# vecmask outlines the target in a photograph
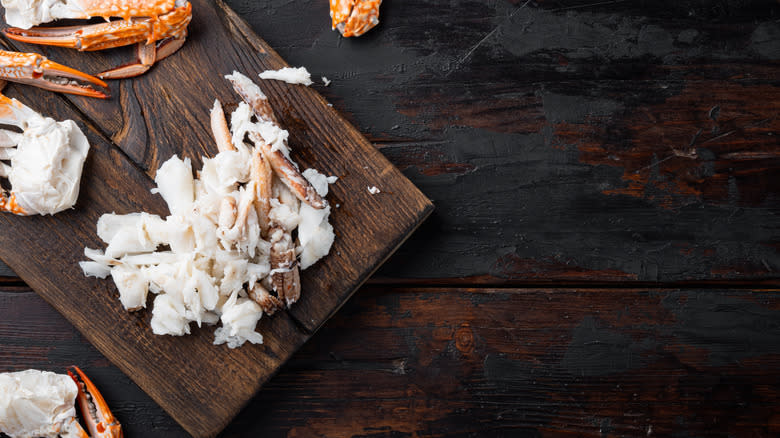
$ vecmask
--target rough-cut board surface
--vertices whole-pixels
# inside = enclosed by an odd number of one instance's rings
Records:
[[[196,335],[182,338],[153,336],[149,327],[150,311],[130,315],[122,310],[111,281],[84,278],[76,263],[84,257],[83,246],[102,247],[94,231],[100,213],[144,211],[167,215],[162,199],[149,193],[153,172],[173,154],[191,158],[196,169],[201,168],[200,156],[216,154],[208,123],[208,112],[216,98],[231,104],[240,100],[222,75],[236,69],[252,76],[265,69],[282,67],[285,62],[226,9],[219,9],[207,1],[193,2],[196,12],[189,41],[181,51],[139,79],[113,83],[113,99],[105,101],[59,96],[23,87],[14,87],[11,96],[22,88],[26,104],[53,117],[89,121],[93,149],[84,171],[83,188],[77,209],[48,218],[0,217],[4,231],[0,241],[0,258],[84,333],[85,337],[132,378],[194,436],[213,436],[221,430],[274,372],[304,342],[405,239],[432,210],[432,204],[353,127],[346,122],[311,88],[274,81],[261,84],[276,109],[281,125],[289,129],[293,155],[303,168],[315,167],[326,174],[340,177],[328,196],[334,208],[330,220],[338,236],[329,256],[301,274],[302,298],[291,312],[262,320],[257,329],[265,336],[264,346],[247,345],[237,350],[213,346],[213,329],[195,330]],[[52,50],[49,57],[87,71],[99,70],[98,61],[119,63],[117,54],[93,57],[79,53]],[[384,190],[380,195],[371,195],[366,187],[376,185]]]
[[[372,437],[485,436],[496,437],[539,436],[658,436],[773,437],[780,431],[777,402],[780,382],[780,293],[766,290],[654,290],[416,289],[365,287],[279,371],[221,436],[226,437]],[[11,316],[0,321],[0,368],[17,370],[27,366],[57,370],[77,361],[92,375],[125,427],[127,437],[184,437],[185,432],[91,346],[61,317],[33,293],[5,288],[0,293],[0,311]]]

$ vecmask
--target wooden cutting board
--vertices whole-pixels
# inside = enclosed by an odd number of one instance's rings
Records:
[[[327,197],[334,207],[331,218],[337,237],[329,256],[302,273],[302,298],[289,312],[263,318],[257,326],[265,340],[263,345],[247,345],[235,350],[213,345],[213,328],[193,329],[193,335],[182,337],[154,336],[149,326],[151,311],[124,312],[112,281],[84,277],[77,263],[84,258],[84,247],[104,247],[96,233],[96,220],[104,213],[145,211],[167,216],[167,208],[160,197],[150,193],[156,168],[174,154],[193,159],[193,168],[200,168],[202,156],[217,154],[208,126],[208,111],[217,97],[225,104],[240,101],[223,75],[236,69],[254,78],[261,71],[287,66],[284,61],[223,3],[195,0],[187,45],[140,78],[111,82],[112,99],[104,101],[56,94],[12,84],[4,92],[52,118],[77,120],[93,145],[85,167],[80,197],[75,209],[49,217],[18,217],[7,214],[0,215],[0,257],[26,282],[79,329],[82,334],[195,437],[209,437],[219,433],[287,359],[323,324],[432,211],[432,204],[353,127],[340,116],[313,88],[258,80],[273,105],[282,126],[289,130],[293,156],[303,168],[312,167],[340,178]],[[33,46],[2,40],[8,49],[43,53],[51,59],[90,73],[127,62],[134,50],[127,48],[101,53],[81,53],[71,50]],[[376,195],[368,194],[368,186],[376,186],[383,191]]]

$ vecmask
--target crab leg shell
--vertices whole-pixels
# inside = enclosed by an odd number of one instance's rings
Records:
[[[232,138],[221,103],[217,100],[215,100],[214,105],[210,113],[210,123],[213,135],[219,152],[236,150],[232,142]]]
[[[271,145],[265,142],[259,134],[250,132],[249,137],[261,150],[275,172],[285,184],[300,200],[317,209],[323,209],[328,205],[326,200],[322,198],[311,184],[300,172],[292,162],[279,150],[274,150]]]
[[[123,435],[121,426],[111,412],[108,406],[100,393],[88,377],[76,366],[68,367],[68,373],[78,387],[77,403],[92,438],[104,437],[107,438],[121,438]]]
[[[259,150],[255,149],[253,152],[251,170],[253,179],[256,183],[256,189],[255,206],[262,234],[267,235],[270,225],[269,215],[271,208],[270,200],[273,196],[272,187],[273,179],[273,175],[271,167],[268,161]]]
[[[294,247],[290,233],[278,226],[270,229],[269,233],[271,244],[270,259],[271,269],[271,281],[274,289],[279,297],[288,307],[299,299],[301,287],[300,284],[300,275]]]
[[[265,314],[269,315],[273,315],[275,312],[284,308],[284,303],[278,298],[270,294],[260,283],[256,283],[248,292],[249,297],[257,303],[262,309]]]
[[[58,63],[50,61],[44,56],[34,53],[11,52],[0,50],[0,79],[36,86],[48,90],[101,98],[107,98],[106,94],[96,90],[90,86],[71,83],[70,80],[81,81],[103,87],[107,87],[106,83],[95,77]],[[69,80],[64,83],[50,81],[49,76]]]
[[[261,150],[275,172],[300,200],[318,209],[324,208],[329,204],[316,191],[306,178],[302,175],[294,164],[286,157],[282,151],[267,144],[259,133],[250,131],[248,136]],[[226,76],[232,84],[235,90],[252,109],[256,117],[263,122],[270,123],[278,127],[278,122],[266,97],[257,85],[240,73],[234,72],[234,74]]]

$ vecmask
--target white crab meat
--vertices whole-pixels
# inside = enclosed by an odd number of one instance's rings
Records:
[[[286,67],[276,70],[267,70],[259,74],[259,78],[266,80],[278,80],[293,84],[300,84],[308,86],[312,84],[311,76],[305,67],[292,68],[290,67]]]
[[[53,438],[60,437],[67,438],[76,437],[77,433],[73,423],[77,424],[75,406],[78,389],[72,378],[66,375],[36,370],[24,370],[26,371],[0,374],[0,431],[13,438],[29,438],[40,437]]]
[[[153,293],[151,327],[154,334],[178,336],[189,334],[193,325],[220,325],[214,332],[214,343],[236,348],[247,342],[262,343],[263,336],[256,329],[265,309],[270,313],[294,303],[300,294],[299,266],[308,267],[329,252],[334,239],[333,229],[328,220],[331,207],[315,208],[300,200],[271,168],[255,141],[263,141],[287,154],[287,131],[278,127],[272,117],[267,120],[256,120],[250,107],[243,101],[231,115],[231,128],[228,132],[220,102],[215,102],[211,122],[221,152],[211,158],[203,158],[203,168],[194,176],[190,160],[173,156],[158,169],[155,179],[157,186],[154,192],[160,194],[167,204],[170,214],[165,218],[144,213],[102,215],[97,224],[98,235],[106,244],[105,250],[85,249],[87,260],[80,263],[85,275],[103,278],[110,275],[116,286],[121,304],[129,312],[147,307],[148,294]],[[299,178],[308,180],[321,197],[328,193],[328,184],[336,181],[310,168]],[[287,289],[277,288],[275,283],[281,280]],[[242,75],[238,81],[249,80]],[[300,253],[300,264],[295,256]]]
[[[59,19],[70,18],[83,18],[86,14],[79,0],[2,0],[1,2],[6,11],[5,16],[6,23],[10,26],[18,27],[24,29],[28,29],[34,26]]]
[[[328,254],[335,238],[334,230],[328,220],[331,210],[329,205],[322,209],[316,209],[302,202],[299,212],[300,222],[298,226],[298,234],[301,269],[306,269]],[[302,173],[322,197],[326,196],[328,191],[328,184],[335,181],[336,177],[327,177],[314,169],[307,169]]]
[[[6,106],[10,111],[0,119],[0,123],[14,125],[21,128],[22,132],[0,131],[6,140],[2,146],[0,159],[10,159],[10,164],[0,164],[0,176],[7,178],[11,186],[11,193],[21,211],[14,213],[29,214],[53,214],[72,207],[78,198],[80,180],[84,163],[90,147],[87,139],[74,121],[68,120],[58,122],[51,118],[45,117],[12,98]]]

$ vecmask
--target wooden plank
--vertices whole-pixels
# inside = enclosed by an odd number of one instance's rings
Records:
[[[261,321],[259,329],[267,339],[264,347],[246,347],[233,351],[211,345],[213,330],[205,329],[183,339],[151,336],[149,311],[131,315],[121,311],[109,281],[86,280],[76,266],[85,246],[100,247],[94,232],[97,217],[106,212],[148,211],[167,214],[161,199],[149,194],[150,180],[158,166],[174,154],[191,158],[198,169],[201,156],[217,153],[208,126],[208,112],[215,98],[231,103],[240,101],[222,75],[237,69],[251,76],[267,68],[280,68],[285,62],[225,7],[203,0],[194,2],[195,13],[188,42],[180,53],[157,66],[151,74],[112,85],[113,99],[104,101],[65,97],[80,113],[63,107],[63,100],[25,89],[25,101],[58,105],[59,111],[51,116],[86,117],[98,142],[85,170],[84,188],[77,210],[50,218],[1,218],[9,233],[0,241],[0,256],[15,272],[75,324],[110,360],[114,361],[194,436],[213,436],[221,430],[287,357],[305,341],[406,238],[432,210],[432,204],[353,127],[337,114],[313,89],[271,81],[262,84],[283,126],[289,128],[294,157],[303,167],[314,167],[327,174],[340,176],[328,195],[334,209],[331,220],[338,237],[329,257],[301,274],[303,297],[291,312]],[[48,56],[85,71],[96,71],[116,64],[122,52],[92,55],[47,48]],[[45,231],[57,234],[45,243],[31,238]],[[366,188],[377,185],[384,193],[373,197]],[[111,144],[99,138],[99,133],[111,138]],[[35,48],[16,44],[22,51]],[[30,253],[38,257],[33,263],[28,260]]]
[[[225,431],[223,436],[518,436],[648,436],[670,436],[684,429],[690,436],[777,436],[780,346],[780,292],[776,290],[544,289],[389,288],[377,287],[362,288],[278,373]],[[186,436],[185,432],[81,337],[59,314],[31,292],[0,291],[0,313],[10,317],[0,320],[0,370],[22,369],[20,358],[28,365],[58,371],[76,361],[96,379],[129,436]]]

